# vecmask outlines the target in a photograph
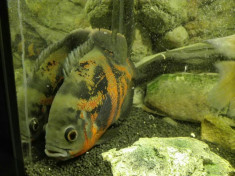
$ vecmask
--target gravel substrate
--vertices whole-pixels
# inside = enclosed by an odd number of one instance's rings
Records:
[[[103,161],[101,154],[103,152],[113,148],[117,148],[118,149],[126,147],[130,145],[136,141],[141,137],[192,137],[190,133],[195,133],[195,138],[200,139],[200,124],[181,122],[178,121],[178,126],[173,126],[166,122],[161,118],[145,112],[141,109],[133,107],[131,111],[129,116],[118,120],[111,128],[111,130],[107,131],[107,135],[111,134],[104,143],[96,146],[86,153],[76,158],[66,161],[58,161],[54,159],[48,158],[44,153],[44,149],[45,143],[43,137],[38,141],[33,144],[32,149],[32,154],[33,162],[26,162],[25,166],[28,176],[111,176],[112,174],[111,169],[109,163]],[[215,144],[207,143],[210,146],[211,150],[227,160],[235,167],[235,160],[234,155],[230,151],[226,150]]]

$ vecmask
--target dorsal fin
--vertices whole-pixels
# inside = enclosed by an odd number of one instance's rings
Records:
[[[75,65],[78,63],[79,59],[80,59],[86,54],[93,48],[94,44],[93,40],[90,37],[88,40],[81,45],[76,48],[71,52],[69,54],[65,60],[63,66],[63,73],[64,77],[68,77],[68,76]]]
[[[40,53],[39,57],[36,59],[35,64],[33,71],[33,73],[37,72],[39,69],[41,65],[45,60],[46,59],[50,56],[50,54],[54,52],[63,46],[65,45],[69,46],[67,47],[72,49],[71,50],[76,46],[80,45],[85,42],[88,38],[90,31],[91,30],[83,29],[79,29],[73,31],[64,38],[61,40],[55,43],[50,45]]]
[[[40,66],[49,55],[56,50],[61,47],[63,42],[62,41],[58,41],[60,42],[57,42],[53,44],[50,45],[40,53],[39,57],[35,60],[35,64],[34,67],[33,72],[37,72],[39,70]]]
[[[125,37],[122,34],[118,33],[113,41],[112,36],[112,32],[108,30],[104,29],[100,29],[100,30],[97,29],[92,32],[91,37],[93,40],[95,45],[100,47],[105,50],[108,50],[114,53],[114,57],[115,61],[121,64],[125,64],[126,63],[127,53],[127,45]]]
[[[77,64],[79,59],[83,57],[86,54],[92,49],[94,45],[104,50],[108,50],[114,53],[114,57],[115,61],[119,63],[124,64],[126,63],[127,53],[127,45],[126,40],[124,36],[120,34],[117,34],[115,41],[112,41],[112,32],[108,30],[104,29],[95,29],[90,33],[89,38],[85,43],[80,46],[76,48],[71,52],[70,53],[65,60],[63,68],[63,71],[64,77],[67,77],[70,73],[73,67]]]

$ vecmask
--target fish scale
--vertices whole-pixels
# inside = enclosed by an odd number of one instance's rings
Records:
[[[113,123],[121,116],[125,115],[132,103],[133,90],[132,87],[132,79],[134,75],[134,68],[132,63],[127,57],[127,48],[125,38],[119,34],[117,36],[116,41],[112,41],[111,32],[107,30],[93,30],[89,36],[88,42],[84,43],[85,46],[89,43],[90,49],[89,51],[87,47],[82,46],[73,51],[74,53],[70,53],[67,59],[71,60],[71,63],[65,61],[63,73],[64,72],[65,79],[62,85],[56,95],[50,110],[49,120],[46,129],[46,147],[45,152],[48,156],[62,159],[64,160],[78,156],[82,154],[94,146],[97,141],[112,123]],[[85,54],[80,57],[80,53]],[[69,58],[73,56],[73,60]]]

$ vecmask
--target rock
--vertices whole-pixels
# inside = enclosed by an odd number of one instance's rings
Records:
[[[70,0],[77,5],[79,5],[83,7],[86,5],[87,0]]]
[[[206,115],[204,120],[202,121],[201,126],[201,137],[203,140],[207,140],[207,141],[219,144],[224,147],[229,148],[234,154],[235,152],[235,130],[234,130],[226,123],[224,121],[222,117],[215,117],[210,115]]]
[[[88,15],[89,20],[92,27],[95,28],[101,28],[110,29],[111,27],[112,21],[111,23],[112,17],[112,1],[110,0],[88,0],[85,7],[86,12]]]
[[[133,102],[133,106],[138,107],[142,107],[144,101],[145,93],[145,87],[141,86],[137,86],[139,87],[135,87],[134,91]]]
[[[63,31],[67,33],[78,28],[84,28],[89,26],[89,24],[84,8],[84,0],[76,0],[71,1],[63,0],[39,0],[41,1],[33,0],[25,0],[26,4],[30,11],[31,16],[37,17],[34,19],[44,26],[54,30],[57,31]]]
[[[21,2],[21,11],[23,23],[23,30],[25,39],[26,51],[26,57],[30,59],[36,59],[39,54],[46,46],[63,38],[66,34],[75,29],[89,27],[90,25],[84,9],[84,0],[75,0],[71,1],[63,0],[55,0],[51,1],[47,0],[42,0],[38,1],[34,0],[26,0]],[[10,25],[11,29],[11,35],[13,47],[14,51],[21,44],[21,40],[19,26],[19,21],[17,12],[18,8],[14,1],[9,1],[9,16],[11,17],[11,21]]]
[[[205,114],[211,114],[210,108],[207,101],[207,97],[208,93],[216,83],[218,79],[218,74],[202,74],[180,73],[176,74],[167,74],[159,76],[147,85],[147,91],[145,99],[145,105],[150,108],[173,118],[179,120],[198,122],[201,122],[203,119]]]
[[[176,121],[169,117],[164,117],[162,120],[173,126],[177,127],[178,123]]]
[[[196,139],[186,137],[168,138],[140,138],[139,140],[129,147],[121,149],[117,152],[116,148],[110,150],[102,154],[103,159],[110,162],[112,168],[112,172],[114,176],[131,176],[138,175],[142,176],[146,175],[150,176],[161,175],[183,175],[181,176],[190,175],[196,176],[219,175],[228,175],[234,173],[234,169],[229,163],[229,162],[214,153],[210,151],[208,145],[203,142]]]
[[[135,37],[132,46],[131,59],[133,62],[137,62],[146,56],[154,54],[152,52],[152,43],[149,35],[142,29],[140,30],[136,28],[135,31]]]
[[[48,45],[57,41],[61,39],[69,32],[73,30],[78,28],[82,28],[90,26],[84,8],[86,0],[73,0],[69,1],[65,0],[55,0],[51,1],[47,0],[42,0],[38,1],[34,0],[24,0],[20,1],[21,9],[22,20],[24,40],[25,54],[25,59],[35,60],[43,49]],[[13,55],[14,63],[14,68],[18,68],[22,67],[21,61],[22,47],[22,41],[20,33],[19,23],[18,8],[16,1],[9,1],[9,13],[10,19],[11,39]]]
[[[180,26],[176,28],[171,31],[167,32],[163,38],[163,47],[167,49],[178,48],[184,46],[187,42],[189,37],[187,32],[185,28],[182,26]]]
[[[18,68],[22,67],[22,63],[21,59],[22,53],[22,49],[23,43],[21,39],[20,30],[19,17],[17,11],[18,13],[18,9],[17,3],[14,2],[16,1],[9,1],[9,13],[10,21],[11,41],[12,51],[14,64],[14,68]],[[24,42],[25,52],[25,59],[29,59],[34,60],[38,57],[39,53],[43,50],[46,45],[46,43],[41,37],[38,33],[37,34],[33,28],[27,23],[23,23],[23,30],[24,38],[25,44]]]
[[[147,85],[147,90],[146,95],[144,99],[144,104],[148,109],[143,106],[142,105],[143,109],[149,112],[153,111],[157,114],[163,116],[169,116],[174,119],[179,120],[194,122],[202,122],[206,115],[217,116],[218,112],[213,109],[208,101],[208,94],[211,90],[216,84],[218,80],[218,74],[214,73],[206,73],[198,74],[188,73],[182,72],[184,73],[168,74],[164,74],[159,76]],[[218,113],[224,116],[229,116],[223,118],[222,121],[228,125],[234,127],[235,125],[235,120],[230,117],[228,113],[228,107],[223,109]]]
[[[186,22],[184,26],[188,32],[189,36],[189,43],[193,43],[200,42],[200,41],[213,38],[226,36],[234,34],[234,23],[235,15],[234,11],[235,7],[235,1],[233,0],[201,0],[199,1],[192,1],[190,10],[188,9],[191,15],[192,10],[194,15],[190,21]]]
[[[180,25],[184,22],[188,21],[188,15],[187,7],[188,3],[187,0],[173,0],[175,1],[167,0],[157,0],[159,1],[151,0],[148,1],[144,0],[139,0],[137,4],[136,3],[137,18],[138,20],[143,26],[147,28],[149,32],[156,34],[162,34],[166,32],[167,31],[171,30]]]

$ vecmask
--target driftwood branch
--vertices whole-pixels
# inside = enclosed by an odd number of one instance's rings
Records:
[[[215,72],[214,63],[220,60],[225,60],[226,58],[221,55],[211,44],[202,43],[195,44],[163,52],[143,58],[143,59],[135,64],[137,70],[137,74],[135,80],[136,85],[148,82],[155,77],[161,74],[167,73],[182,72],[186,71],[187,72]]]

